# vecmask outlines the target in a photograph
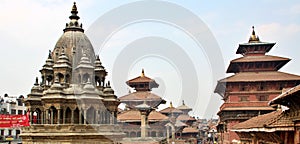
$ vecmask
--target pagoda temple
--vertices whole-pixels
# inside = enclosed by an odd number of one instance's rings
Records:
[[[146,143],[148,142],[161,143],[165,142],[166,139],[168,143],[174,142],[177,143],[182,143],[186,142],[193,143],[197,143],[197,136],[199,132],[196,126],[191,125],[197,120],[187,114],[193,109],[185,105],[184,100],[181,105],[176,108],[173,105],[170,101],[170,106],[157,112],[157,108],[160,104],[164,104],[167,102],[159,96],[151,92],[152,88],[157,88],[159,85],[152,79],[146,76],[143,68],[141,75],[137,77],[127,81],[127,85],[135,89],[135,92],[130,92],[130,93],[119,98],[122,103],[126,104],[125,110],[119,113],[117,119],[123,130],[126,134],[125,138],[120,142],[125,143]],[[147,116],[146,125],[147,129],[143,129],[145,124],[144,119],[143,121],[144,116]],[[149,109],[152,108],[152,111],[148,111],[148,113],[145,113],[145,108]],[[146,131],[146,133],[142,131]]]
[[[42,81],[39,83],[37,79],[28,96],[24,101],[28,111],[31,123],[29,127],[23,127],[20,135],[22,138],[22,143],[27,144],[37,143],[41,144],[46,143],[64,143],[68,144],[95,143],[117,143],[125,135],[117,123],[116,117],[118,109],[119,101],[114,93],[114,91],[110,86],[109,82],[105,84],[105,78],[107,73],[100,60],[95,54],[93,47],[88,38],[85,34],[81,24],[78,22],[79,18],[75,2],[71,11],[70,22],[66,24],[63,35],[58,40],[53,50],[49,52],[48,58],[40,71]]]
[[[290,88],[300,84],[300,76],[278,71],[287,63],[291,60],[290,59],[282,57],[267,55],[267,54],[276,43],[264,42],[260,41],[259,37],[257,36],[253,26],[253,30],[248,43],[239,44],[236,54],[241,54],[242,57],[232,60],[228,66],[227,73],[234,73],[233,75],[220,80],[219,80],[214,92],[217,93],[223,98],[224,102],[220,107],[218,114],[219,120],[218,130],[221,134],[221,141],[225,144],[239,141],[240,139],[238,135],[231,130],[234,125],[259,115],[268,113],[275,110],[275,108],[268,105],[268,102],[280,94],[281,94],[283,88]]]
[[[152,79],[146,76],[145,75],[144,69],[143,68],[141,75],[137,77],[127,81],[126,84],[132,88],[134,88],[135,92],[131,93],[128,94],[119,98],[122,103],[127,104],[125,105],[129,108],[135,108],[135,106],[139,105],[144,103],[145,100],[146,104],[153,108],[157,108],[160,104],[164,104],[167,102],[159,96],[151,92],[152,88],[157,88],[159,85]]]
[[[185,105],[184,101],[182,101],[182,105],[179,106],[175,108],[172,103],[173,102],[170,102],[170,106],[160,111],[162,113],[168,116],[169,116],[169,122],[167,125],[167,134],[171,135],[171,141],[169,139],[169,142],[173,141],[173,142],[178,143],[180,143],[180,140],[184,142],[191,143],[197,143],[198,137],[199,132],[197,126],[192,125],[196,122],[196,119],[192,117],[188,114],[193,109]]]
[[[166,103],[166,101],[159,96],[151,92],[152,88],[157,88],[159,85],[152,79],[146,76],[144,70],[143,68],[141,75],[126,82],[127,85],[135,89],[135,91],[119,98],[122,103],[126,104],[126,109],[117,115],[117,119],[123,130],[126,134],[126,136],[121,143],[160,143],[164,140],[165,136],[165,125],[168,121],[168,117],[159,112],[155,110],[160,104]]]

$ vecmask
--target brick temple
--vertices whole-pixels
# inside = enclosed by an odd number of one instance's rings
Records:
[[[267,54],[275,44],[270,42],[262,42],[256,34],[253,26],[253,30],[249,40],[247,43],[239,44],[236,54],[242,55],[242,57],[232,60],[228,66],[227,73],[232,73],[234,74],[223,79],[219,80],[215,90],[222,98],[224,102],[220,107],[218,114],[220,121],[218,127],[219,132],[221,132],[221,140],[224,144],[229,143],[237,142],[241,139],[235,132],[231,131],[231,128],[238,123],[242,122],[256,116],[274,111],[277,108],[268,105],[268,101],[272,100],[281,93],[283,88],[290,88],[300,84],[300,76],[278,71],[291,60],[291,59],[277,56],[267,55]]]
[[[277,97],[269,102],[270,105],[275,104],[280,105],[277,110],[269,113],[252,118],[244,122],[238,124],[233,127],[233,131],[237,133],[241,139],[241,142],[244,143],[258,144],[262,143],[287,144],[296,144],[300,143],[300,110],[299,105],[300,101],[300,85],[287,90]],[[281,106],[286,106],[283,110]]]

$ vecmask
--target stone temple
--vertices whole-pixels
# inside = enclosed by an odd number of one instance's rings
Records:
[[[107,72],[100,61],[99,57],[95,55],[93,47],[88,38],[84,33],[84,30],[79,22],[79,18],[76,3],[73,4],[69,23],[67,23],[62,35],[57,42],[53,50],[49,52],[48,58],[40,71],[41,75],[41,82],[39,83],[37,79],[28,96],[24,101],[28,109],[31,125],[28,127],[23,127],[21,136],[24,144],[33,143],[117,143],[124,135],[117,123],[116,117],[118,108],[120,102],[114,94],[114,90],[110,86],[109,81],[105,84],[105,79]]]

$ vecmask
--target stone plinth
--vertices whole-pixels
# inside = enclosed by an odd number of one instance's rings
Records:
[[[22,134],[19,135],[22,136],[22,140],[23,144],[34,144],[32,143],[47,144],[51,143],[60,144],[82,144],[80,143],[95,144],[102,143],[104,144],[119,143],[120,139],[124,136],[124,132],[123,134],[119,126],[111,125],[30,125],[32,126],[22,128]]]

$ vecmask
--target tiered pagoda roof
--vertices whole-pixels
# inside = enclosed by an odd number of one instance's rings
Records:
[[[224,102],[220,107],[218,114],[220,118],[219,126],[218,126],[227,138],[223,140],[231,141],[234,139],[240,140],[237,134],[231,130],[236,123],[244,121],[257,116],[259,117],[246,124],[248,126],[261,124],[256,122],[261,120],[261,123],[268,125],[264,120],[267,120],[271,117],[260,115],[275,111],[274,105],[271,106],[267,103],[281,93],[282,89],[294,87],[295,85],[300,84],[300,76],[279,71],[282,67],[290,61],[290,59],[278,56],[274,56],[266,54],[274,47],[275,43],[269,42],[262,42],[256,34],[253,26],[252,33],[247,43],[239,44],[236,54],[241,54],[242,56],[231,61],[226,72],[234,74],[218,81],[215,91],[217,93],[221,96]]]
[[[262,82],[271,81],[285,81],[296,80],[300,80],[300,76],[292,74],[276,71],[268,71],[266,72],[244,72],[238,73],[234,75],[228,77],[219,81],[220,82],[255,82],[264,81]]]
[[[152,109],[158,108],[157,107],[161,104],[167,102],[159,96],[153,93],[151,93],[151,89],[155,87],[158,87],[158,84],[152,79],[146,76],[145,75],[144,69],[143,68],[141,75],[126,82],[130,87],[135,88],[136,91],[120,97],[119,100],[123,103],[125,103],[127,108],[129,108],[118,115],[117,120],[121,122],[140,122],[141,120],[141,114],[138,107],[142,105],[144,105]],[[154,122],[167,121],[168,117],[165,115],[161,113],[154,110],[149,114],[148,119],[150,122]]]
[[[257,71],[276,71],[278,70],[288,62],[290,61],[290,59],[276,56],[266,55],[272,48],[275,44],[276,43],[262,42],[259,40],[258,36],[255,35],[254,27],[253,26],[253,31],[248,43],[240,44],[237,50],[236,54],[241,54],[244,56],[243,57],[232,60],[227,70],[227,73],[236,73],[240,72]],[[257,64],[260,63],[259,65]]]
[[[196,121],[196,119],[186,114],[182,114],[178,116],[177,119],[177,120],[184,121]]]
[[[180,110],[174,107],[173,108],[172,102],[170,102],[170,106],[166,108],[161,110],[160,113],[166,114],[167,115],[176,114],[180,114],[184,113]]]
[[[182,105],[181,105],[176,108],[182,111],[186,114],[188,114],[188,112],[189,112],[193,109],[191,108],[186,105],[185,104],[184,99],[182,102]]]
[[[142,69],[142,71],[141,75],[126,82],[130,87],[135,88],[136,91],[151,91],[153,87],[154,88],[157,88],[159,85],[155,82],[156,81],[152,79],[146,76],[145,77],[144,69]]]
[[[119,99],[121,102],[126,104],[129,108],[133,108],[138,105],[143,103],[145,101],[147,105],[148,105],[153,108],[157,108],[160,104],[164,104],[167,102],[159,96],[153,93],[151,93],[151,89],[153,88],[157,88],[159,85],[152,79],[146,76],[145,75],[144,69],[143,68],[141,75],[126,82],[130,87],[135,88],[136,92],[130,93],[126,95],[120,97]]]
[[[186,134],[187,133],[199,133],[199,132],[196,128],[192,127],[185,127],[182,131],[182,133]]]
[[[119,121],[126,122],[140,122],[141,120],[141,115],[139,111],[137,110],[127,110],[129,111],[125,111],[117,116],[117,120]],[[156,111],[152,111],[149,115],[148,118],[149,122],[166,121],[168,120],[168,117]]]
[[[285,81],[300,81],[300,76],[292,74],[277,71],[290,61],[291,59],[277,56],[266,55],[272,48],[276,43],[261,42],[259,38],[255,33],[254,26],[253,29],[252,34],[250,37],[248,43],[240,44],[236,53],[244,56],[231,61],[227,69],[227,73],[235,73],[235,74],[226,78],[219,80],[215,90],[215,92],[220,94],[225,100],[226,96],[224,97],[224,91],[229,83],[252,82],[262,82]]]

